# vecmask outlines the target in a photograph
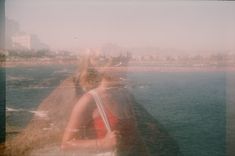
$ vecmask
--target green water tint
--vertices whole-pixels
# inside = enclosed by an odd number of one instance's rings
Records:
[[[152,156],[181,156],[184,154],[182,154],[178,145],[176,141],[159,122],[152,116],[147,112],[143,106],[135,102],[134,107],[137,119],[138,128],[146,146],[147,146],[149,151]]]
[[[10,108],[16,109],[16,111],[7,111],[6,116],[7,126],[8,124],[7,131],[11,127],[15,127],[14,129],[20,129],[24,128],[31,119],[33,114],[28,111],[35,111],[38,106],[42,101],[44,99],[66,78],[74,72],[75,68],[74,66],[52,65],[44,66],[22,67],[16,67],[6,68],[6,105],[7,109]],[[25,110],[27,111],[22,111],[22,109]]]
[[[0,67],[0,144],[4,142],[6,138],[5,137],[4,132],[5,134],[5,109],[6,97],[5,99],[6,94],[5,79],[5,68]],[[2,63],[1,60],[0,63]]]
[[[226,145],[225,141],[226,129],[226,111],[225,80],[225,72],[213,72],[205,73],[207,72],[176,73],[166,72],[164,73],[133,73],[129,75],[129,79],[133,80],[132,91],[135,96],[137,101],[142,104],[147,111],[164,126],[167,131],[174,139],[178,144],[183,155],[190,156],[226,156]]]
[[[156,72],[152,73],[132,73],[128,74],[128,79],[130,83],[128,87],[136,99],[137,104],[135,105],[138,121],[138,126],[142,136],[153,155],[164,155],[169,156],[174,155],[197,156],[226,156],[226,151],[225,136],[226,124],[225,111],[226,107],[225,96],[225,74],[222,72],[195,72],[187,73]],[[12,68],[7,70],[8,74],[27,79],[15,80],[8,80],[7,101],[7,107],[19,109],[36,109],[42,100],[49,95],[54,88],[65,78],[70,74],[60,71],[64,67],[51,66],[46,67]],[[12,112],[7,121],[12,126],[26,126],[31,117],[30,114],[25,114],[17,112]],[[45,85],[43,79],[51,79]],[[37,87],[40,83],[42,87]]]

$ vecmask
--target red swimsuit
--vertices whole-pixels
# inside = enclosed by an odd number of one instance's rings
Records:
[[[102,138],[106,135],[107,131],[103,121],[101,117],[102,116],[97,116],[97,117],[93,119],[93,125],[95,129],[97,139],[98,138]],[[106,110],[106,114],[110,124],[112,130],[116,130],[118,128],[119,120],[115,115],[112,115],[114,114],[106,109],[105,112]]]

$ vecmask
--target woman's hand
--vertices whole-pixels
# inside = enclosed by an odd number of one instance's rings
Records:
[[[100,140],[98,146],[103,149],[113,149],[117,146],[119,137],[120,137],[120,135],[118,131],[113,131],[111,132],[107,132],[106,136],[102,139]]]

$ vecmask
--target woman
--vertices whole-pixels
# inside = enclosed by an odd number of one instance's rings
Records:
[[[82,65],[80,71],[79,83],[83,90],[87,91],[79,100],[73,108],[70,119],[64,133],[61,148],[64,150],[75,150],[81,152],[81,151],[91,153],[114,153],[115,150],[116,155],[124,156],[135,155],[142,155],[140,156],[148,155],[139,135],[136,124],[135,117],[132,106],[132,100],[130,95],[126,89],[125,89],[120,77],[120,73],[113,67],[96,67],[99,65],[104,64],[104,61],[101,62],[98,57],[88,57],[82,61]],[[94,97],[91,93],[91,90],[96,92],[99,97],[104,108],[104,111],[107,116],[111,131],[108,131],[106,127],[99,111],[97,108],[97,103]]]

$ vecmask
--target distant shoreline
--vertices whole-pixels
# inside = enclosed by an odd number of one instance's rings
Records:
[[[2,66],[7,68],[14,67],[22,66],[23,67],[31,67],[41,65],[74,65],[78,64],[78,61],[76,60],[69,61],[57,60],[52,61],[50,60],[42,60],[44,61],[40,60],[21,60],[17,61],[5,61],[2,65],[1,63],[1,68]]]
[[[235,71],[235,67],[192,67],[188,66],[170,67],[163,67],[159,66],[149,67],[133,66],[128,69],[128,72],[211,72],[222,71],[220,72],[227,71]]]
[[[163,64],[150,64],[152,63],[146,64],[131,64],[130,62],[129,66],[125,67],[122,66],[118,67],[108,67],[112,70],[116,70],[122,72],[122,71],[133,72],[181,72],[203,71],[207,72],[214,71],[235,71],[235,65],[233,66],[205,66],[195,66],[191,65]],[[0,67],[10,68],[19,67],[32,67],[36,66],[59,65],[74,65],[74,66],[78,65],[78,61],[76,60],[67,61],[61,60],[53,60],[55,61],[47,60],[29,60],[22,60],[18,61],[7,61],[3,63]]]

